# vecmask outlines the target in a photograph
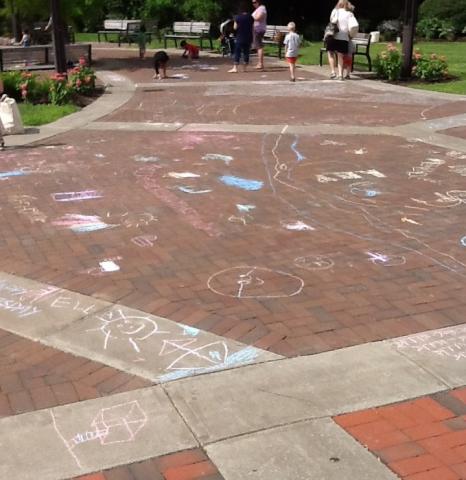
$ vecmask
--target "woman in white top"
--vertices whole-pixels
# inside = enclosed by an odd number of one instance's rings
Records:
[[[257,49],[258,57],[258,63],[255,68],[260,70],[264,70],[264,46],[263,39],[266,32],[267,22],[267,11],[265,5],[262,4],[262,0],[252,0],[253,7],[256,8],[252,14],[254,20],[253,35],[253,46]]]
[[[338,59],[338,79],[343,81],[343,58],[348,52],[350,38],[349,33],[349,19],[354,16],[351,10],[351,3],[347,0],[339,0],[331,14],[330,21],[338,26],[338,31],[334,36],[330,37],[326,40],[326,46],[328,54],[329,63],[331,70],[331,79],[337,78],[335,71],[335,54]]]

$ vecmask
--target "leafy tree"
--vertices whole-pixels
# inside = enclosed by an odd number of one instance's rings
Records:
[[[466,0],[426,0],[421,4],[420,11],[420,16],[422,19],[429,18],[435,18],[441,20],[450,20],[453,24],[456,31],[461,32],[466,25]]]

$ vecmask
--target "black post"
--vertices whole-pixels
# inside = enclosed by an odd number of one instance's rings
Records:
[[[406,79],[411,77],[412,67],[412,61],[414,41],[418,12],[419,0],[405,0],[405,14],[402,37],[403,45],[403,57],[402,78]]]
[[[55,61],[55,68],[58,73],[66,73],[67,69],[66,55],[65,48],[65,37],[63,23],[61,16],[60,7],[60,0],[51,0],[52,25],[52,29]]]

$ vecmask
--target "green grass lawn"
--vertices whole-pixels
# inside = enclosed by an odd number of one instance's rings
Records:
[[[410,82],[407,86],[415,88],[443,92],[459,94],[466,94],[466,42],[420,42],[415,45],[416,48],[427,54],[433,53],[446,56],[450,74],[458,78],[452,81],[435,83],[415,82]],[[309,43],[301,49],[300,63],[308,65],[319,65],[319,54],[322,42],[315,43]],[[386,43],[371,44],[371,57],[374,62],[377,54],[386,48]],[[364,57],[356,57],[355,70],[365,70],[367,67]],[[323,62],[327,62],[326,56]]]
[[[53,122],[63,117],[80,110],[80,108],[71,104],[60,106],[49,104],[41,104],[35,105],[28,103],[17,103],[25,126],[38,126]]]

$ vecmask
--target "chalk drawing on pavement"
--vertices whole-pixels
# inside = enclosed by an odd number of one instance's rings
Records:
[[[215,293],[221,295],[240,299],[245,298],[276,298],[289,297],[297,295],[301,292],[304,286],[304,282],[300,277],[284,272],[263,267],[249,266],[240,266],[222,270],[208,278],[207,284],[208,288]]]
[[[133,237],[131,240],[132,243],[138,246],[143,248],[150,247],[154,246],[154,245],[157,240],[157,235],[140,235],[142,236]]]
[[[328,270],[334,266],[334,261],[330,258],[326,256],[318,255],[309,255],[307,256],[302,256],[295,258],[294,263],[297,267],[312,271],[319,270]]]
[[[210,189],[198,189],[194,187],[186,186],[179,186],[178,189],[184,193],[193,194],[203,194],[210,193],[213,191]]]
[[[300,220],[299,220],[292,223],[288,223],[284,221],[281,222],[282,227],[286,229],[286,230],[295,231],[313,231],[316,229],[315,228]]]
[[[374,264],[381,265],[389,267],[390,266],[398,266],[406,264],[406,258],[403,256],[389,255],[377,252],[365,252],[369,256],[369,260]]]
[[[90,215],[73,214],[69,213],[52,221],[50,225],[57,227],[65,228],[73,231],[77,233],[92,232],[116,227],[119,225],[105,223],[100,216]]]
[[[101,192],[94,190],[84,190],[86,191],[71,192],[67,192],[51,193],[52,199],[58,202],[68,202],[88,200],[101,198],[104,196]]]
[[[202,160],[207,161],[219,161],[223,162],[227,165],[229,165],[234,159],[234,157],[227,155],[220,154],[214,153],[210,153],[205,155],[202,157]]]
[[[341,172],[332,172],[321,174],[316,175],[318,182],[322,183],[337,182],[341,180],[346,180],[361,179],[367,176],[371,176],[379,178],[385,178],[384,174],[374,169],[368,170],[349,171]]]
[[[245,190],[250,191],[255,191],[260,190],[263,186],[263,182],[261,181],[242,178],[228,175],[223,175],[225,176],[220,177],[220,181],[226,185]]]

